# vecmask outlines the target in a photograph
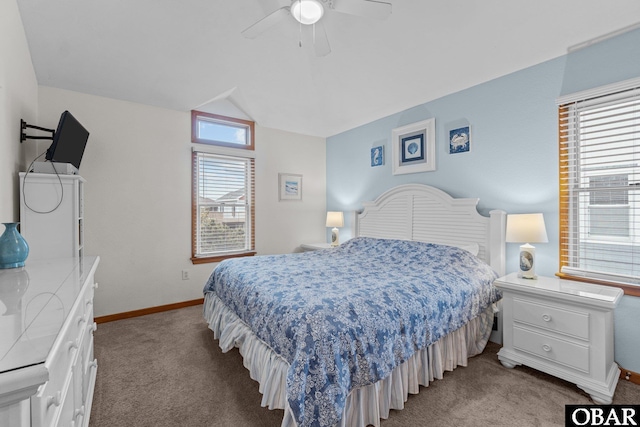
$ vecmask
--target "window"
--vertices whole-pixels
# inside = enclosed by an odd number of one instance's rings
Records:
[[[640,79],[571,96],[559,100],[560,175],[560,271],[559,275],[623,287],[626,293],[640,296]]]
[[[630,218],[628,184],[628,174],[621,174],[619,175],[602,175],[589,177],[589,188],[594,190],[589,192],[588,208],[589,237],[595,239],[612,240],[616,237],[622,237],[627,238],[631,237],[630,232]]]
[[[192,263],[216,262],[231,257],[255,255],[255,242],[254,233],[255,163],[253,152],[253,123],[232,119],[216,116],[214,122],[202,118],[210,115],[193,111],[192,116],[192,142],[200,142],[206,139],[207,143],[217,147],[194,149],[192,155],[193,184],[192,195]],[[239,143],[243,138],[247,139],[247,143]],[[239,126],[238,122],[243,122],[246,126]],[[234,144],[236,149],[229,149]]]
[[[253,138],[254,122],[201,112],[193,110],[192,113],[192,142],[208,144],[233,148],[253,150],[254,146]]]

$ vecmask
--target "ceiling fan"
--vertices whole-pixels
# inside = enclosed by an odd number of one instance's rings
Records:
[[[302,26],[312,26],[315,50],[316,56],[325,56],[331,52],[330,46],[322,20],[326,10],[378,19],[384,19],[391,14],[392,3],[375,0],[292,0],[291,5],[282,7],[273,12],[242,31],[243,36],[251,39],[255,38],[270,28],[287,20],[298,23],[302,32]]]

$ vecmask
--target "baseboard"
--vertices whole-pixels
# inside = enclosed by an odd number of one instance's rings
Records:
[[[636,373],[632,371],[626,370],[624,368],[620,367],[620,380],[624,380],[640,385],[640,374]]]
[[[98,324],[135,317],[182,308],[192,306],[203,304],[204,298],[187,301],[165,305],[146,308],[132,311],[97,317],[93,320]]]

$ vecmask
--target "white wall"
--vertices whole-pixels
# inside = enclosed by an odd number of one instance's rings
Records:
[[[325,225],[326,215],[326,160],[325,139],[266,128],[257,127],[256,132],[257,145],[256,184],[257,189],[256,204],[257,250],[259,254],[289,253],[294,251],[302,243],[327,242]],[[278,173],[302,174],[302,201],[278,201]]]
[[[39,121],[43,127],[55,127],[61,113],[67,109],[91,132],[79,173],[88,181],[85,190],[85,253],[102,257],[96,276],[99,286],[96,292],[95,315],[100,316],[201,298],[204,285],[213,268],[213,264],[191,265],[191,164],[190,113],[169,110],[47,87],[39,87]],[[260,254],[292,252],[305,238],[316,241],[325,237],[323,218],[325,210],[325,139],[256,127],[256,247]],[[279,203],[277,195],[277,172],[303,173],[303,202]],[[181,270],[189,270],[190,280],[181,280]],[[41,144],[41,152],[48,146]]]
[[[31,124],[37,124],[37,83],[16,0],[0,0],[0,222],[10,222],[19,220],[19,203],[18,196],[19,190],[17,172],[25,167],[25,158],[28,153],[35,153],[35,144],[30,141],[19,144],[19,127],[21,118]],[[0,226],[0,235],[5,229]]]

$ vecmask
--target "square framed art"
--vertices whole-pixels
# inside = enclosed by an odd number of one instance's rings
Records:
[[[282,173],[278,173],[279,189],[279,201],[302,201],[302,175],[296,174]]]
[[[392,149],[393,175],[433,171],[436,169],[435,156],[435,118],[434,118],[397,128],[392,130]]]

